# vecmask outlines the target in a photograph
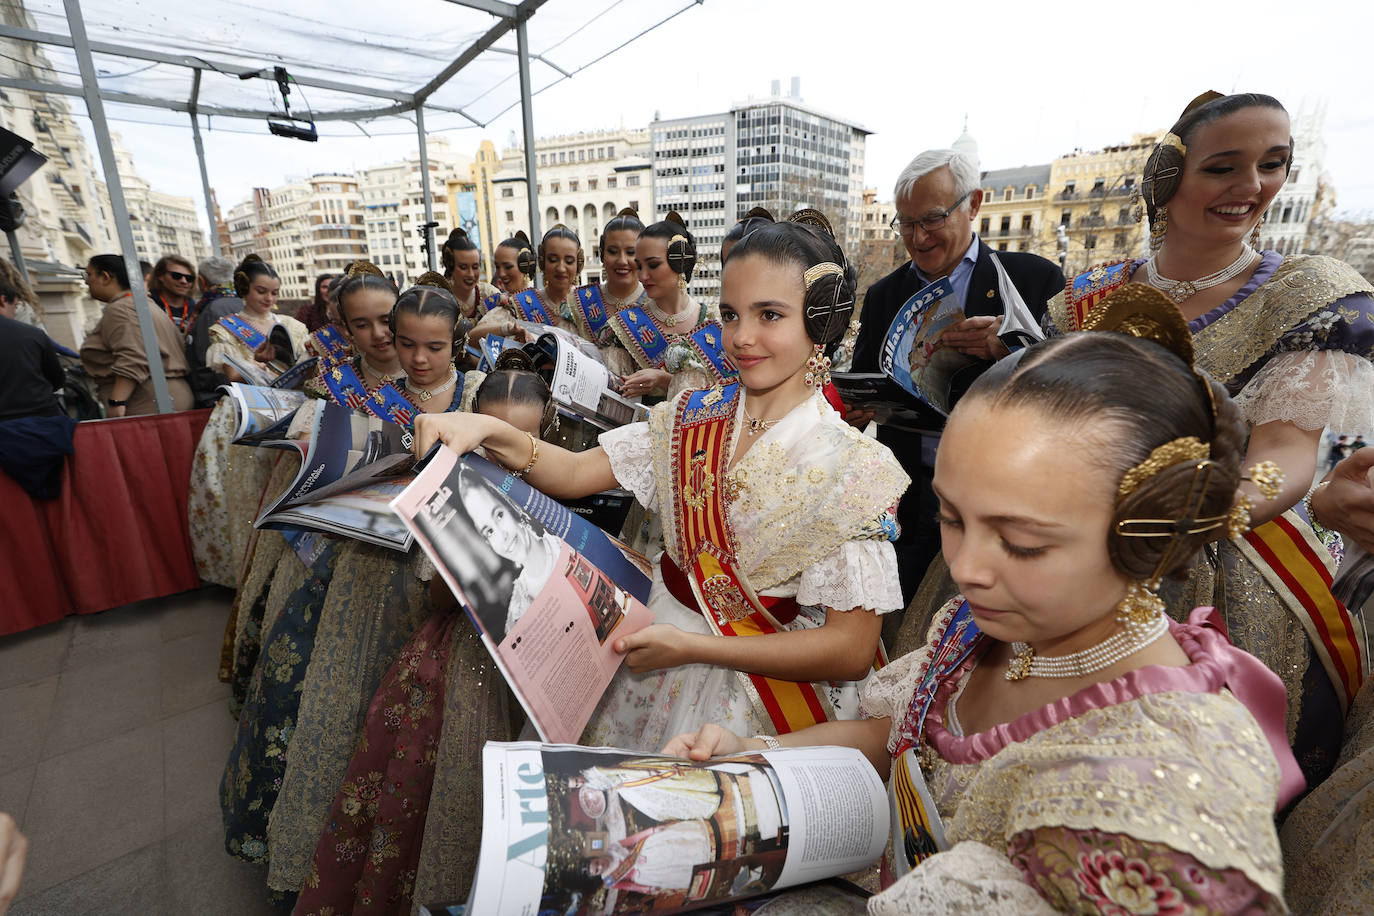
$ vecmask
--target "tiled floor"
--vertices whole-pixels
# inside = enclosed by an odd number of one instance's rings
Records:
[[[265,871],[225,854],[217,798],[218,781],[235,732],[227,707],[228,688],[216,679],[220,645],[231,593],[212,588],[79,617],[0,640],[0,809],[14,814],[31,843],[28,864],[12,916],[202,914],[279,914],[263,900]]]

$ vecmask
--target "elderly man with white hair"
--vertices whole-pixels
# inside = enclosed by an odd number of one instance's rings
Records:
[[[993,252],[973,230],[983,198],[978,162],[949,148],[920,152],[898,177],[894,193],[896,217],[891,224],[912,259],[867,289],[852,366],[854,372],[877,372],[885,334],[897,312],[918,289],[947,276],[967,318],[944,334],[944,343],[985,362],[960,376],[953,394],[962,393],[979,373],[1008,352],[997,336],[1006,304],[999,286],[999,265],[1036,320],[1043,318],[1048,300],[1065,287],[1061,268],[1047,259],[1025,252]],[[898,520],[903,531],[896,545],[903,596],[908,603],[941,545],[934,518],[937,505],[932,488],[934,457],[942,423],[932,411],[930,430],[924,434],[879,427],[878,439],[888,445],[913,481],[899,505]],[[858,426],[872,419],[872,412],[855,410],[847,418]]]

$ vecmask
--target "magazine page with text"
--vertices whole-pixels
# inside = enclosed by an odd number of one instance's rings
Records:
[[[542,739],[574,742],[580,735],[623,659],[613,648],[615,640],[653,623],[646,605],[650,584],[647,561],[622,547],[600,530],[514,476],[474,454],[461,457],[442,447],[392,506],[416,538],[480,632],[484,642]]]
[[[870,866],[882,854],[888,831],[888,802],[882,779],[858,750],[839,747],[816,747],[757,752],[699,762],[603,748],[490,742],[483,753],[483,834],[478,866],[467,908],[468,913],[537,914],[551,912],[580,916],[697,910],[732,900],[805,885]]]
[[[618,392],[623,379],[609,371],[599,358],[593,358],[558,335],[544,335],[537,342],[538,349],[551,361],[549,383],[550,389],[559,407],[572,412],[604,430],[647,418],[647,408],[625,398]]]

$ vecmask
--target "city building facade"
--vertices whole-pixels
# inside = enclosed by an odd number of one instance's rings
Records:
[[[363,170],[357,177],[366,250],[356,256],[369,259],[403,288],[431,268],[421,230],[426,222],[421,168],[418,152],[401,160]],[[436,253],[453,224],[445,222],[447,211],[445,200],[448,181],[455,179],[470,180],[471,159],[452,150],[446,139],[439,137],[428,140],[427,151],[433,219],[441,225],[434,227]],[[436,256],[435,270],[443,271]]]
[[[165,255],[178,254],[195,264],[207,256],[209,249],[196,204],[192,198],[168,194],[152,189],[149,183],[138,174],[131,156],[121,143],[120,135],[112,132],[111,139],[138,257],[154,263]]]
[[[1050,232],[1050,247],[1045,247],[1043,236],[1052,167],[1046,164],[983,172],[982,178],[983,196],[977,227],[980,238],[994,250],[1032,252],[1051,259],[1057,259],[1054,230]]]
[[[781,218],[802,207],[816,207],[830,220],[842,248],[862,236],[863,186],[867,128],[824,113],[802,102],[798,80],[793,78],[789,93],[784,97],[776,80],[769,98],[736,103],[728,112],[673,119],[656,118],[651,125],[655,215],[660,218],[670,210],[678,210],[698,240],[698,265],[691,286],[692,295],[719,298],[720,269],[719,250],[725,234],[752,207],[764,206]]]
[[[1311,111],[1301,110],[1292,116],[1291,126],[1294,143],[1293,162],[1285,183],[1270,205],[1261,228],[1261,246],[1285,254],[1316,252],[1315,239],[1310,237],[1312,225],[1327,202],[1322,198],[1326,185],[1323,174],[1325,143],[1322,135],[1326,110],[1324,102]]]
[[[229,243],[224,255],[237,264],[249,253],[258,253],[265,258],[267,248],[266,211],[269,198],[268,188],[254,188],[249,199],[230,207],[226,221],[228,225]]]
[[[633,208],[647,225],[662,216],[656,215],[648,130],[615,128],[536,139],[536,192],[540,209],[540,232],[561,223],[578,234],[585,253],[583,283],[601,279],[602,267],[597,253],[602,227],[622,209]],[[537,244],[538,238],[529,231],[527,187],[525,181],[523,147],[513,145],[503,150],[500,170],[492,174],[490,202],[496,234],[493,245],[523,229]]]

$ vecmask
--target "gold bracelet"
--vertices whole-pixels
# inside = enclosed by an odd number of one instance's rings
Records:
[[[531,451],[529,460],[525,467],[519,470],[512,470],[511,473],[517,477],[522,477],[533,469],[538,459],[538,441],[531,433],[525,432],[530,441]]]

